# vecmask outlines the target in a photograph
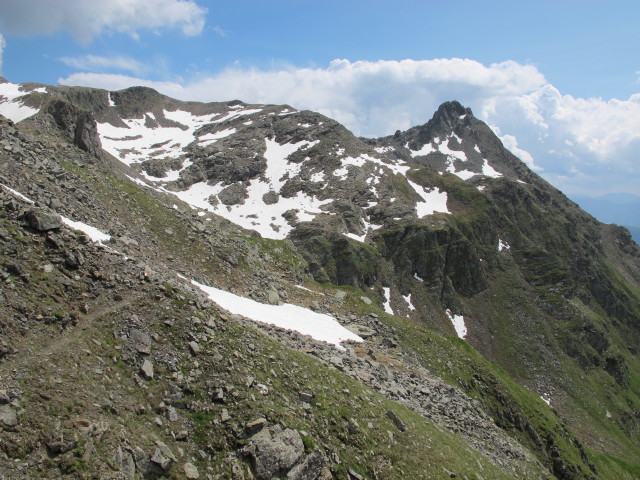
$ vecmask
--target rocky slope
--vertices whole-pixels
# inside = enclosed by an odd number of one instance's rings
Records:
[[[142,87],[116,92],[88,89],[0,83],[0,113],[14,120],[0,124],[1,243],[2,267],[0,370],[0,473],[8,478],[440,478],[634,478],[640,472],[640,362],[640,250],[623,228],[598,223],[508,152],[488,127],[455,101],[443,104],[427,124],[381,139],[358,139],[330,118],[285,106],[179,102]]]

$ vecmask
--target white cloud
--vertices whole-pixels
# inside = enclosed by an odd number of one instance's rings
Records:
[[[217,25],[213,27],[212,26],[212,30],[219,35],[223,37],[228,37],[228,32],[221,28],[221,27]]]
[[[0,32],[0,73],[2,73],[3,61],[3,56],[4,50],[6,46],[6,41],[3,35]]]
[[[97,2],[82,0],[66,0],[62,1],[42,0],[2,0],[2,14],[0,18],[0,25],[5,33],[23,36],[31,36],[54,33],[60,31],[69,31],[80,43],[87,43],[102,33],[113,32],[128,34],[135,37],[140,30],[181,29],[185,35],[191,36],[200,34],[204,26],[207,10],[191,0],[104,0]]]
[[[426,122],[442,102],[455,99],[472,108],[475,114],[494,128],[508,148],[566,193],[607,193],[607,189],[640,193],[637,163],[640,150],[640,93],[624,100],[583,99],[561,94],[534,66],[509,61],[486,66],[469,59],[437,59],[420,61],[409,60],[377,62],[334,60],[325,68],[285,68],[269,71],[235,68],[191,82],[155,82],[127,76],[90,73],[76,73],[59,81],[64,84],[93,86],[110,89],[118,89],[133,85],[146,85],[173,97],[185,100],[222,101],[237,98],[250,103],[286,103],[298,108],[318,111],[341,122],[358,135],[379,136]]]
[[[59,60],[67,66],[81,70],[96,70],[101,71],[114,69],[128,71],[138,75],[143,74],[146,69],[145,65],[138,61],[130,57],[121,56],[109,57],[94,55],[86,55],[78,57],[61,57]]]

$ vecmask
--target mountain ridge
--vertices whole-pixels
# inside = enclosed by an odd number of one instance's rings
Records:
[[[637,354],[640,269],[638,248],[623,229],[599,224],[503,148],[491,130],[457,102],[443,104],[429,123],[379,139],[358,139],[336,122],[313,112],[300,112],[288,106],[247,105],[237,101],[208,104],[175,101],[143,88],[116,92],[64,87],[34,86],[26,99],[12,86],[13,98],[0,105],[33,114],[21,119],[5,154],[18,164],[8,164],[1,183],[52,209],[51,200],[39,186],[28,182],[28,170],[15,174],[26,149],[37,160],[43,155],[36,149],[64,152],[76,160],[42,162],[40,183],[55,190],[63,205],[53,205],[62,214],[109,231],[117,246],[152,264],[165,265],[203,283],[234,290],[267,303],[290,300],[349,319],[356,332],[380,326],[361,315],[370,311],[391,324],[400,334],[383,333],[379,341],[400,348],[424,367],[480,401],[483,409],[558,478],[597,478],[599,469],[615,468],[600,455],[623,452],[630,465],[635,463],[633,434],[638,429]],[[562,420],[548,418],[524,393],[504,381],[506,373],[551,401]],[[344,300],[325,303],[324,297],[298,289],[293,283],[321,290],[333,284]],[[461,317],[469,344],[502,368],[494,372],[455,331],[452,318]],[[124,199],[147,213],[143,231],[135,233],[134,213],[118,206]],[[71,194],[57,186],[56,176],[74,178]],[[431,345],[450,360],[441,364],[424,346]],[[594,431],[616,447],[593,443]],[[469,361],[468,367],[449,357],[455,351]],[[88,185],[101,194],[102,202],[92,202]],[[548,425],[562,425],[566,432],[551,434]],[[180,239],[175,238],[178,225],[190,225]],[[186,261],[182,266],[171,265],[176,255]],[[340,479],[337,463],[325,462]],[[90,156],[74,153],[72,143]],[[100,170],[109,183],[93,177]]]

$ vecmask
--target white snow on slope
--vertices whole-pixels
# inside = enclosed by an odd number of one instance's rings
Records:
[[[179,158],[183,153],[183,149],[190,143],[194,141],[193,131],[189,129],[183,130],[177,127],[162,127],[154,128],[145,126],[146,117],[141,119],[123,119],[127,127],[116,127],[108,123],[98,123],[97,125],[103,148],[105,150],[124,163],[130,165],[155,157]]]
[[[395,315],[395,314],[391,306],[391,295],[390,288],[388,287],[383,287],[384,294],[385,298],[385,303],[383,304],[384,310],[385,312],[390,314]]]
[[[458,145],[462,145],[462,139],[453,133],[442,141],[437,137],[431,142],[426,144],[419,150],[410,150],[410,154],[414,157],[422,155],[427,155],[434,152],[439,152],[447,156],[446,171],[453,174],[466,181],[476,175],[480,174],[480,172],[475,172],[465,169],[458,170],[455,164],[457,162],[467,162],[468,158],[464,152],[460,150],[455,150],[450,147],[451,140],[455,140]],[[503,176],[502,174],[489,165],[488,161],[484,159],[481,174],[487,176],[495,178]],[[476,144],[473,149],[480,154],[480,151]],[[405,146],[408,148],[408,144]]]
[[[503,175],[492,167],[489,164],[487,159],[484,159],[483,167],[482,170],[482,174],[489,177],[496,178],[502,177]]]
[[[39,110],[25,105],[19,99],[31,92],[19,91],[20,85],[11,83],[0,83],[0,114],[1,114],[16,123],[32,116],[36,114]]]
[[[316,142],[301,141],[297,143],[280,145],[275,140],[266,139],[266,151],[264,155],[267,161],[267,167],[264,175],[265,179],[257,178],[252,179],[247,189],[248,196],[242,204],[228,206],[223,204],[211,205],[208,200],[211,195],[217,195],[225,187],[220,183],[211,186],[203,182],[196,183],[184,192],[171,192],[182,200],[194,207],[204,209],[217,214],[245,228],[256,230],[265,238],[284,239],[292,228],[282,215],[289,210],[298,210],[296,216],[299,221],[310,221],[318,214],[323,213],[320,207],[334,200],[321,200],[300,191],[295,196],[288,198],[280,197],[276,203],[268,205],[263,202],[263,195],[270,191],[279,192],[289,176],[297,176],[303,164],[290,163],[287,159],[294,152],[312,147]]]
[[[451,160],[456,159],[461,161],[466,162],[468,159],[464,151],[458,150],[452,150],[449,146],[451,140],[455,138],[458,142],[457,143],[461,144],[460,138],[453,134],[446,140],[446,145],[444,141],[438,145],[438,150],[443,154],[447,156]]]
[[[29,198],[17,191],[3,184],[0,184],[0,186],[19,199],[25,202],[33,205],[35,202]]]
[[[169,111],[163,109],[163,114],[166,119],[177,122],[187,128],[173,127],[149,127],[145,125],[148,117],[153,120],[157,120],[152,112],[147,112],[142,119],[122,119],[127,127],[117,127],[107,123],[98,123],[98,130],[104,149],[127,165],[140,162],[154,157],[165,158],[177,158],[184,154],[184,149],[195,140],[202,141],[201,146],[207,146],[220,139],[235,133],[233,128],[203,135],[199,138],[195,136],[196,130],[206,124],[223,122],[240,116],[253,114],[262,111],[262,109],[247,109],[241,110],[239,105],[237,109],[229,112],[223,116],[219,114],[195,115],[189,112],[181,110]]]
[[[198,138],[199,144],[202,148],[203,147],[210,145],[214,143],[218,140],[234,134],[236,131],[235,127],[230,129],[227,129],[220,131],[199,136]]]
[[[257,322],[270,324],[281,328],[293,330],[305,335],[309,335],[316,340],[326,342],[333,345],[340,350],[344,350],[340,342],[347,341],[363,342],[362,338],[345,328],[334,318],[328,315],[315,312],[306,308],[291,304],[275,305],[263,304],[247,298],[191,280],[191,283],[207,294],[210,299],[221,307],[235,314],[241,315]]]
[[[87,235],[92,241],[102,244],[102,242],[109,241],[111,237],[98,229],[82,222],[74,221],[61,215],[58,215],[63,223],[69,227],[75,230],[81,231]],[[1,183],[0,186],[19,199],[31,205],[35,204],[35,202],[26,196],[15,190]]]
[[[82,222],[72,220],[68,218],[61,215],[61,219],[64,224],[75,230],[81,231],[89,237],[93,241],[101,244],[110,240],[110,235],[104,233],[95,227],[89,225]]]
[[[410,311],[415,311],[415,307],[412,302],[411,298],[411,294],[410,294],[406,296],[403,295],[403,298],[407,304],[408,307]],[[409,316],[408,314],[407,316]]]
[[[447,192],[440,192],[438,188],[435,188],[430,191],[428,191],[423,187],[412,181],[407,178],[407,181],[414,190],[423,200],[416,203],[416,210],[418,218],[423,218],[436,212],[446,213],[450,213],[447,207]]]
[[[410,150],[410,153],[412,157],[423,156],[430,154],[430,153],[438,151],[438,149],[433,147],[431,143],[431,142],[424,144],[419,150]],[[408,143],[406,147],[408,148]]]
[[[467,329],[464,321],[464,317],[461,315],[454,315],[450,310],[446,310],[446,313],[450,320],[459,338],[464,339],[467,334]]]
[[[361,236],[350,232],[344,233],[344,235],[354,240],[358,241],[362,243],[366,243],[366,236],[372,231],[378,230],[378,229],[382,228],[382,225],[373,224],[367,221],[365,217],[362,219],[364,226],[364,232]]]

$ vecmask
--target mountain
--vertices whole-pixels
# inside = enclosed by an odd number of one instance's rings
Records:
[[[0,239],[2,291],[0,299],[0,473],[8,478],[288,478],[292,479],[423,478],[636,478],[640,472],[640,324],[640,249],[625,228],[599,223],[511,154],[489,128],[458,102],[443,103],[426,124],[379,139],[357,138],[338,123],[318,113],[274,105],[180,102],[143,87],[111,92],[96,89],[9,83],[0,83]]]
[[[607,223],[613,223],[624,226],[629,229],[636,243],[640,243],[640,216],[638,213],[640,210],[640,196],[629,194],[622,194],[618,193],[594,197],[590,197],[585,195],[573,195],[572,198],[586,211],[601,221]]]

